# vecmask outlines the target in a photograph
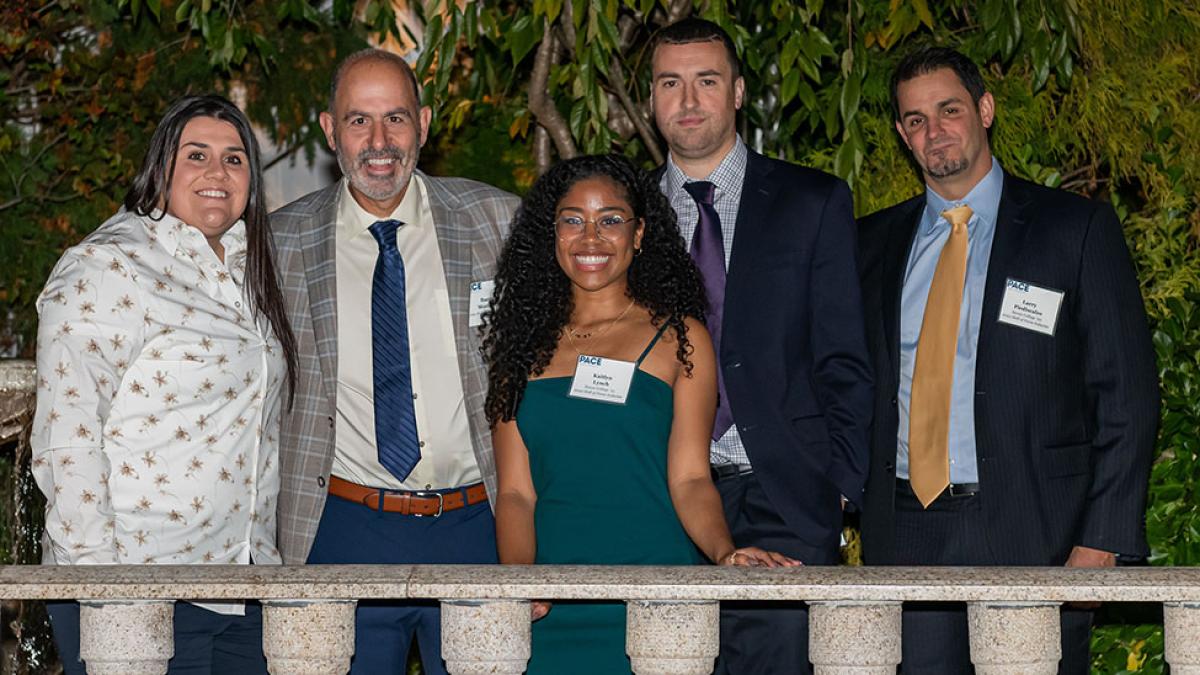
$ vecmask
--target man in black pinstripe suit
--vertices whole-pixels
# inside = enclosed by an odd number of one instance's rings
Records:
[[[892,81],[897,129],[923,172],[926,193],[863,219],[860,226],[861,269],[868,335],[877,381],[871,461],[863,520],[864,558],[868,565],[1024,565],[1111,566],[1119,556],[1147,556],[1144,528],[1146,490],[1158,418],[1158,392],[1154,357],[1136,274],[1112,207],[1025,181],[1004,172],[991,153],[988,134],[997,108],[975,65],[953,49],[935,48],[913,53],[900,64]],[[961,605],[909,606],[905,607],[902,669],[910,673],[971,673],[965,610]],[[957,306],[949,332],[954,356],[941,352],[953,369],[930,375],[919,349],[935,332],[927,320],[934,305]],[[1087,672],[1090,612],[1064,610],[1062,672]],[[966,206],[965,268],[956,272],[962,299],[932,292]],[[929,419],[940,432],[941,454],[930,454],[935,444],[910,433],[910,421],[925,433]],[[913,392],[944,375],[945,396],[931,403]],[[929,466],[939,468],[931,482]]]

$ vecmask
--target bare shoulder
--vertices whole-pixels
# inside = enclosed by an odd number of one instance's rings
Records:
[[[690,358],[700,357],[702,359],[712,360],[713,348],[711,337],[703,321],[690,317],[686,317],[683,322],[689,347]],[[660,342],[667,344],[673,352],[679,340],[676,329],[670,328],[664,331]]]

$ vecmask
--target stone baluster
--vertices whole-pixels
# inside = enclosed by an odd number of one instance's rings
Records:
[[[267,660],[269,672],[275,675],[345,675],[349,670],[355,644],[355,601],[263,601],[263,649]]]
[[[1164,603],[1164,636],[1165,644],[1164,655],[1173,675],[1200,675],[1200,603]]]
[[[174,654],[173,629],[174,601],[118,601],[101,603],[82,601],[80,605],[80,656],[84,661],[89,675],[162,675],[167,672],[168,662]]]
[[[712,673],[719,648],[719,602],[628,601],[627,609],[626,651],[630,658],[633,672],[637,675],[707,675]]]
[[[901,602],[878,603],[843,601],[809,603],[809,653],[815,675],[894,675],[901,660]]]
[[[1058,603],[1010,603],[981,601],[968,603],[968,617],[970,640],[970,654],[978,675],[1056,675],[1061,657],[1060,607]]]
[[[525,671],[531,652],[531,608],[528,600],[442,600],[441,607],[442,654],[450,675],[501,674],[519,675]]]

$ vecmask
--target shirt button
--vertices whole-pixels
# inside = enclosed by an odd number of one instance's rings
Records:
[[[318,476],[317,478],[317,482],[319,487],[324,488],[326,484],[326,479],[322,476]]]
[[[331,429],[334,428],[334,417],[329,415],[328,420],[329,426]]]
[[[241,308],[242,305],[240,301],[234,303],[236,308]]]
[[[419,445],[420,448],[424,448],[426,444],[425,441],[419,441],[418,445]]]
[[[418,395],[417,393],[413,393],[412,395],[412,399],[414,400],[418,399]]]

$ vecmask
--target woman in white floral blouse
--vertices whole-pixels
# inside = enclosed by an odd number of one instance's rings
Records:
[[[32,438],[34,476],[47,498],[44,564],[102,564],[281,563],[275,543],[280,411],[295,368],[296,350],[273,263],[258,148],[247,118],[232,104],[219,96],[185,97],[172,105],[154,132],[143,165],[124,201],[124,208],[61,257],[39,299],[38,398]],[[177,603],[175,609],[175,653],[170,673],[266,673],[261,646],[261,613],[256,603]],[[78,654],[78,604],[52,603],[49,611],[66,673],[84,672]]]

